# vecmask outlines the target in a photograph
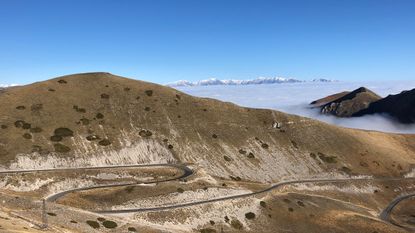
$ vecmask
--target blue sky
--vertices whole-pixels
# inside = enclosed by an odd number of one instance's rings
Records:
[[[279,76],[309,79],[322,77],[343,80],[415,80],[415,1],[407,0],[337,1],[333,0],[293,1],[230,0],[222,1],[209,0],[175,1],[171,0],[125,1],[97,1],[83,0],[59,1],[1,0],[0,5],[0,83],[28,83],[67,74],[94,71],[106,71],[116,74],[159,83],[165,83],[181,79],[198,80],[213,77],[224,79],[249,79],[261,76]]]

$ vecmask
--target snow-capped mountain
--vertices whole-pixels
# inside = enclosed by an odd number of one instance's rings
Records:
[[[214,78],[193,82],[185,80],[181,80],[171,83],[165,84],[168,86],[176,87],[191,86],[201,86],[224,85],[245,85],[260,84],[293,83],[300,83],[305,82],[307,81],[292,78],[288,78],[278,77],[271,78],[263,77],[259,77],[259,78],[248,80],[232,80],[234,79],[226,80],[221,80]],[[313,79],[312,82],[334,82],[334,80],[324,79]]]
[[[0,84],[0,88],[5,88],[14,86],[18,86],[18,84]]]

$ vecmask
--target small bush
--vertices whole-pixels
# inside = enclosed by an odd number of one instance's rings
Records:
[[[184,192],[184,189],[183,188],[179,188],[178,187],[177,192],[182,193]]]
[[[87,220],[86,223],[91,227],[95,229],[99,229],[100,227],[99,223],[97,221]]]
[[[58,216],[56,214],[51,212],[47,212],[47,215],[52,216]]]
[[[63,84],[67,84],[67,81],[62,79],[61,78],[58,82],[58,83]]]
[[[230,162],[228,161],[232,161],[233,160],[229,157],[225,155],[224,157],[223,155],[224,160]]]
[[[33,133],[39,133],[43,131],[42,128],[38,127],[33,127],[35,128],[30,128],[30,132]]]
[[[230,220],[228,216],[225,216],[224,219],[226,223],[227,221],[227,224]]]
[[[248,152],[242,149],[239,149],[239,153],[242,154],[246,154]]]
[[[99,136],[95,135],[89,135],[85,138],[89,141],[99,140],[101,138]]]
[[[24,110],[27,108],[24,106],[17,106],[16,109],[19,110]]]
[[[267,206],[265,201],[260,201],[260,206],[264,208],[266,208],[266,206]]]
[[[168,147],[168,149],[172,150],[173,149],[173,145],[169,144]]]
[[[150,111],[151,110],[150,107],[145,107],[144,110],[146,111]]]
[[[135,188],[134,186],[127,186],[125,189],[127,193],[131,193]]]
[[[212,220],[209,221],[209,222],[212,226],[215,225],[215,222]]]
[[[152,136],[152,132],[148,130],[141,130],[139,133],[140,136],[143,137],[148,137]]]
[[[282,200],[286,203],[290,203],[292,202],[288,199],[285,198]]]
[[[22,127],[24,129],[30,129],[31,128],[31,124],[27,123],[24,123]]]
[[[118,226],[116,222],[108,220],[107,220],[103,222],[102,223],[102,224],[105,228],[112,229],[116,228]]]
[[[62,140],[63,138],[60,136],[54,135],[50,137],[50,140],[54,142],[58,142]]]
[[[336,158],[335,156],[328,156],[320,152],[318,152],[318,155],[320,159],[324,162],[329,163],[337,163]]]
[[[103,93],[102,95],[101,93],[101,98],[104,99],[109,99],[110,96],[107,94]]]
[[[106,221],[106,219],[101,217],[99,217],[96,219],[100,222]]]
[[[297,205],[302,206],[300,207],[305,207],[305,205],[302,201],[298,200],[300,201],[297,201]]]
[[[19,120],[14,123],[14,124],[16,128],[22,128],[25,123],[25,121],[21,120]]]
[[[261,146],[262,148],[267,149],[269,148],[269,145],[265,143],[262,143]]]
[[[69,147],[59,143],[58,143],[54,144],[54,146],[55,152],[66,153],[70,151],[71,149]]]
[[[74,134],[73,131],[67,128],[57,128],[56,130],[55,128],[54,135],[64,137],[73,137]]]
[[[133,227],[128,227],[128,231],[132,232],[136,232],[136,229]]]
[[[32,139],[32,135],[28,133],[24,133],[26,134],[23,134],[23,138],[28,139]]]
[[[33,104],[31,107],[31,111],[35,111],[33,112],[39,111],[43,109],[43,104]]]
[[[108,139],[104,139],[98,142],[98,144],[102,146],[107,146],[111,144],[111,140],[110,142]]]
[[[247,219],[251,219],[249,220],[255,219],[256,216],[255,213],[251,212],[249,212],[245,214],[245,216]]]
[[[250,153],[247,155],[248,158],[253,159],[255,158],[254,154],[252,152],[248,152]]]
[[[125,91],[129,91],[132,90],[128,87],[125,87],[124,90]]]
[[[230,223],[233,228],[239,230],[241,230],[243,227],[242,223],[238,220],[236,219],[231,220],[231,223]]]
[[[294,211],[293,208],[289,207],[288,210],[289,212],[293,212]]]
[[[215,139],[219,137],[215,134],[212,134],[212,138],[216,138]]]
[[[89,125],[90,121],[90,120],[86,118],[84,118],[80,119],[80,120],[83,126],[84,125]]]
[[[75,223],[73,224],[79,223],[77,221],[73,220],[71,220],[70,223]]]
[[[96,116],[97,119],[103,119],[104,117],[105,116],[101,113],[97,113]]]
[[[9,127],[6,125],[1,125],[1,129],[7,129]]]
[[[146,89],[145,94],[150,97],[151,96],[153,95],[153,91],[151,90],[147,90]]]

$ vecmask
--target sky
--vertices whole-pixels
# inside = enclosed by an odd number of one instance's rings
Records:
[[[344,1],[322,0],[305,1],[293,0],[288,1],[240,0],[156,0],[116,1],[70,0],[64,1],[0,0],[0,84],[14,83],[25,84],[72,73],[104,71],[123,76],[159,83],[166,83],[183,79],[194,81],[213,77],[221,79],[251,79],[261,76],[270,77],[281,76],[301,79],[326,78],[348,81],[365,80],[415,80],[415,0],[354,0]]]

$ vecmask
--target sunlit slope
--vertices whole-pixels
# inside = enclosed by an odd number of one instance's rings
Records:
[[[3,167],[22,168],[83,166],[117,164],[182,162],[194,163],[204,169],[210,175],[229,179],[265,182],[273,182],[283,179],[317,176],[329,176],[350,174],[385,175],[400,175],[409,171],[415,162],[415,135],[397,135],[340,128],[313,120],[276,111],[261,109],[243,108],[236,105],[215,100],[192,97],[174,89],[150,83],[125,78],[106,73],[88,73],[65,76],[39,83],[7,89],[0,96],[0,161]]]

